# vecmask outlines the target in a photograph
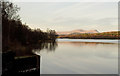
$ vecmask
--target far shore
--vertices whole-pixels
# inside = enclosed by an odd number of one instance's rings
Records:
[[[98,40],[96,39],[101,40],[120,40],[120,39],[114,38],[56,38],[59,39],[93,39]]]

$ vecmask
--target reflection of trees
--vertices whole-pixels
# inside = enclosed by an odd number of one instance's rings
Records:
[[[51,51],[55,51],[55,50],[58,45],[56,41],[52,41],[48,42],[44,42],[37,45],[34,45],[32,49],[34,53],[35,52],[39,52],[43,50],[44,51],[43,49],[47,50],[48,52]]]
[[[114,44],[116,43],[111,43],[99,42],[59,42],[59,44],[70,44],[76,46],[80,46],[78,47],[83,46],[96,46],[100,44],[104,45],[109,44]]]
[[[37,52],[35,51],[39,52],[43,50],[44,49],[46,49],[48,51],[55,51],[55,50],[57,46],[57,42],[55,41],[51,41],[47,42],[42,42],[38,44],[35,44],[26,46],[22,46],[18,45],[18,47],[16,46],[17,47],[14,51],[16,54],[16,56],[30,56],[34,54],[33,52]]]
[[[56,49],[57,45],[57,43],[55,42],[51,42],[49,43],[45,43],[45,46],[44,44],[45,49],[52,51],[54,51]],[[44,49],[44,48],[43,48],[43,49]]]

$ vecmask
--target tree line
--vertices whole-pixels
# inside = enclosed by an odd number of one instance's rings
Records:
[[[15,44],[14,45],[17,43],[18,45],[18,43],[22,45],[36,44],[38,43],[52,40],[53,42],[56,38],[56,34],[55,30],[52,30],[48,29],[47,32],[44,32],[39,29],[32,29],[29,27],[28,26],[28,25],[22,23],[22,20],[21,20],[19,15],[17,14],[20,9],[16,4],[15,6],[12,2],[4,1],[0,1],[0,7],[2,10],[1,9],[2,14],[1,12],[2,18],[2,37],[3,49],[7,47],[10,47],[11,44]]]

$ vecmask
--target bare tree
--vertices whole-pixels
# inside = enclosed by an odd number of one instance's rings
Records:
[[[1,13],[2,11],[2,19],[14,20],[18,20],[16,21],[20,20],[20,18],[18,14],[16,13],[21,9],[17,7],[19,6],[13,4],[13,3],[6,1],[2,1],[1,0],[0,5],[2,9]]]

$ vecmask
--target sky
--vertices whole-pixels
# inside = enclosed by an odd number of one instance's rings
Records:
[[[92,30],[97,30],[101,32],[110,31],[114,31],[118,30],[118,3],[116,2],[17,2],[14,4],[17,4],[20,9],[19,13],[21,18],[22,22],[27,24],[28,25],[33,29],[39,28],[44,31],[48,28],[58,31],[68,31],[77,29]]]

